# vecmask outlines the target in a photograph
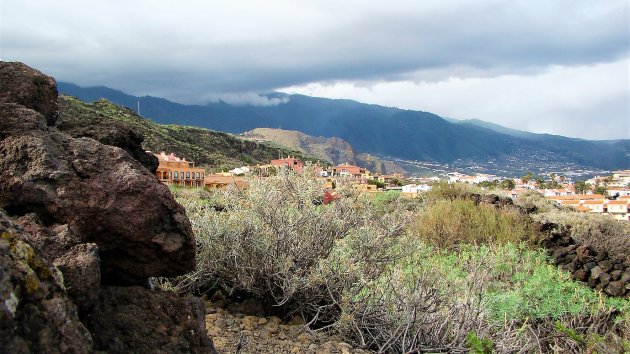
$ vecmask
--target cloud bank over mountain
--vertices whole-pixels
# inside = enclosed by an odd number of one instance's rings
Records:
[[[627,25],[629,6],[626,0],[600,2],[586,1],[443,1],[433,4],[415,1],[396,1],[385,4],[377,1],[228,1],[199,2],[141,1],[108,1],[92,7],[75,0],[48,2],[4,0],[2,6],[0,57],[4,60],[19,60],[52,74],[61,80],[86,86],[105,85],[138,95],[153,95],[187,103],[200,103],[220,100],[258,104],[276,104],[257,94],[282,89],[303,93],[318,86],[320,94],[331,97],[335,92],[370,103],[398,105],[463,118],[474,117],[523,128],[523,111],[535,105],[527,120],[538,130],[590,138],[630,137],[628,72],[630,41]],[[607,122],[616,129],[607,130],[579,129],[565,130],[568,121],[578,127]],[[387,96],[401,97],[397,100],[385,100]],[[584,77],[595,77],[590,85]],[[343,87],[358,87],[357,92]]]

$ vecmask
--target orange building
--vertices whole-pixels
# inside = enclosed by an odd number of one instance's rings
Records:
[[[193,161],[188,161],[184,158],[180,158],[171,153],[167,155],[164,151],[159,154],[153,154],[158,158],[159,164],[156,172],[156,176],[161,182],[194,187],[204,187],[205,170],[202,168],[196,168]]]
[[[280,167],[282,166],[290,169],[298,173],[302,173],[303,168],[304,164],[301,160],[297,159],[294,157],[288,156],[287,158],[281,159],[271,160],[271,165],[275,166]]]
[[[240,189],[244,189],[248,187],[247,183],[243,177],[221,174],[210,174],[206,176],[204,182],[205,187],[209,189],[224,189],[231,185],[238,187]]]
[[[357,178],[362,178],[366,179],[370,176],[370,172],[366,169],[358,166],[347,164],[349,163],[346,163],[333,167],[333,176],[351,176]]]

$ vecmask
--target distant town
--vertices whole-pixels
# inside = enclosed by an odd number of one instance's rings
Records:
[[[335,166],[310,165],[327,189],[333,195],[338,181],[349,182],[358,191],[369,193],[381,193],[391,191],[396,191],[409,198],[417,198],[424,192],[430,191],[435,183],[464,183],[477,185],[484,189],[498,189],[511,198],[518,198],[520,194],[530,191],[535,191],[564,207],[569,207],[581,212],[606,214],[619,221],[630,221],[630,170],[615,171],[608,175],[596,176],[580,181],[574,179],[580,173],[562,174],[554,172],[544,173],[529,173],[520,177],[512,178],[483,173],[448,172],[447,170],[435,168],[436,172],[434,176],[405,176],[401,174],[377,174],[358,166],[345,163]],[[247,188],[247,177],[256,176],[264,178],[278,173],[279,169],[287,169],[301,174],[306,166],[311,164],[291,156],[279,159],[271,160],[269,164],[252,166],[244,166],[218,173],[207,173],[204,168],[196,167],[194,162],[170,153],[161,152],[153,154],[158,158],[159,166],[156,172],[157,179],[165,183],[192,187],[212,189],[222,189],[232,185],[241,188]]]

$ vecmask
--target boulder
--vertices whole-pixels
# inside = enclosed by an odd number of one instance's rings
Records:
[[[605,272],[610,272],[613,268],[614,263],[607,259],[604,260],[597,263],[602,269]]]
[[[594,266],[590,271],[590,277],[594,279],[598,279],[599,276],[604,272],[601,267],[597,266]]]
[[[613,281],[609,283],[605,289],[606,293],[613,296],[623,296],[625,291],[625,283],[621,281]]]
[[[611,275],[608,273],[604,272],[600,274],[599,274],[598,278],[602,286],[603,287],[604,287],[609,284],[611,280]]]
[[[58,114],[57,100],[58,94],[54,78],[45,75],[38,71],[18,62],[6,62],[0,61],[0,104],[5,103],[15,103],[27,108],[32,109],[42,114],[45,118],[47,125],[51,126],[55,124]]]
[[[590,249],[586,246],[585,245],[581,245],[576,248],[576,252],[577,256],[580,261],[585,263],[590,260],[591,253]]]
[[[70,299],[63,286],[63,278],[59,270],[44,260],[23,240],[29,236],[0,212],[0,347],[3,353],[92,353],[92,337],[80,320],[75,306]]]
[[[102,286],[106,284],[118,285],[145,284],[148,277],[181,275],[194,269],[195,244],[190,223],[183,208],[176,203],[167,187],[124,150],[78,134],[74,137],[61,131],[54,125],[56,106],[42,102],[57,97],[54,80],[21,64],[0,63],[0,166],[0,207],[8,215],[0,214],[0,346],[2,352],[21,353],[37,352],[56,353],[60,352],[85,353],[96,349],[111,352],[213,352],[212,344],[205,332],[204,307],[199,299],[178,297],[175,293],[155,292],[139,287]],[[139,143],[138,136],[130,136],[128,141]],[[22,225],[23,229],[12,224],[12,219]],[[13,68],[17,73],[7,73],[8,68]],[[108,136],[93,136],[104,140]],[[99,339],[93,347],[93,338]]]
[[[195,247],[191,226],[182,207],[175,202],[168,188],[122,149],[102,144],[90,138],[75,139],[46,125],[44,117],[37,112],[12,104],[0,104],[0,166],[4,172],[0,177],[0,204],[11,216],[19,217],[32,213],[36,215],[44,226],[66,225],[78,233],[78,242],[98,244],[100,250],[102,278],[104,282],[112,284],[138,284],[153,276],[171,276],[183,274],[194,269]]]
[[[216,353],[206,332],[205,321],[205,308],[201,299],[193,297],[181,297],[172,292],[160,291],[152,291],[138,286],[126,287],[109,286],[102,289],[97,303],[87,318],[87,325],[93,335],[95,349],[104,351],[108,353],[153,353],[157,352],[168,353]]]
[[[580,281],[587,281],[588,277],[588,272],[582,269],[578,270],[574,273],[575,280],[576,279]]]

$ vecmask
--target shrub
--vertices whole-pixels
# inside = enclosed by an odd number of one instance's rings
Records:
[[[428,242],[441,248],[452,248],[462,244],[483,244],[527,241],[535,239],[535,232],[528,217],[513,209],[497,209],[493,206],[484,204],[477,205],[471,200],[453,199],[455,200],[443,200],[434,202],[419,213],[411,228],[412,232]]]
[[[434,185],[431,190],[423,194],[424,199],[429,203],[436,201],[462,199],[467,199],[476,194],[478,195],[483,194],[483,190],[477,186],[464,183],[451,183],[441,182]]]
[[[263,179],[252,179],[247,190],[230,189],[210,193],[211,204],[220,204],[223,212],[218,212],[207,203],[201,203],[195,195],[177,194],[178,201],[184,205],[191,220],[198,241],[197,271],[177,280],[176,287],[182,291],[193,291],[209,284],[215,284],[230,294],[244,294],[257,297],[265,303],[268,311],[287,316],[302,314],[310,321],[328,322],[339,308],[335,303],[345,287],[364,277],[371,278],[378,276],[381,268],[397,256],[393,246],[396,236],[403,232],[409,213],[402,211],[392,216],[376,215],[368,198],[357,198],[351,188],[339,191],[339,195],[347,195],[325,206],[321,202],[324,192],[323,186],[307,172],[300,176],[288,171],[281,171],[275,176]],[[347,251],[352,258],[341,268],[328,258],[334,249]]]
[[[515,204],[522,207],[526,210],[531,212],[538,213],[548,212],[556,210],[560,210],[562,207],[555,202],[546,198],[542,195],[536,191],[527,191],[519,195],[515,200]]]

